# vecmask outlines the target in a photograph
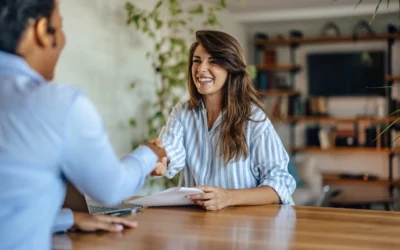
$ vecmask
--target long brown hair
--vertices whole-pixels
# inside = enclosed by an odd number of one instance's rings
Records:
[[[225,84],[223,88],[223,100],[222,107],[225,111],[222,118],[223,119],[220,137],[220,144],[221,154],[224,158],[225,164],[227,164],[233,159],[236,163],[243,155],[246,159],[249,154],[244,131],[246,122],[252,114],[252,104],[257,106],[266,113],[262,107],[262,103],[256,90],[253,85],[247,72],[247,65],[243,51],[236,39],[224,32],[205,30],[196,31],[196,41],[191,45],[189,58],[188,77],[188,87],[190,95],[189,103],[191,108],[199,108],[202,96],[198,91],[194,82],[191,69],[193,64],[193,57],[197,46],[201,45],[213,58],[215,62],[227,70],[228,76]]]

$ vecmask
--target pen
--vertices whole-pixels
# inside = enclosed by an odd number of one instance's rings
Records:
[[[112,216],[119,216],[129,214],[133,213],[132,212],[132,210],[125,210],[123,211],[122,211],[110,214]]]

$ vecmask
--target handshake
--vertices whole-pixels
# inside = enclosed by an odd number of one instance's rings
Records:
[[[139,145],[144,146],[146,146],[150,148],[157,156],[158,157],[158,161],[155,166],[154,170],[152,171],[150,175],[155,176],[164,176],[166,172],[167,168],[167,157],[166,152],[163,146],[161,139],[157,138],[156,138],[148,142],[144,142]]]

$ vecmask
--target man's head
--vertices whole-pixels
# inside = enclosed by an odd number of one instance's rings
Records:
[[[59,11],[58,0],[0,0],[0,50],[21,56],[27,61],[30,66],[43,76],[46,80],[52,80],[54,76],[54,70],[60,54],[65,44],[65,37],[62,28],[62,19]]]

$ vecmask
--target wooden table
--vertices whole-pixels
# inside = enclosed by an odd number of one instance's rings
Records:
[[[141,250],[154,249],[159,250],[166,249],[177,250],[181,249],[196,250],[216,249],[220,250],[229,249],[264,249],[316,249],[320,250],[327,249],[400,249],[400,213],[396,212],[310,207],[298,207],[274,205],[267,206],[252,206],[228,208],[217,212],[205,211],[197,207],[183,208],[149,208],[127,218],[139,221],[139,228],[126,230],[122,233],[71,233],[53,237],[54,241],[58,237],[69,237],[73,248],[77,250],[96,249],[101,250],[132,249]]]

